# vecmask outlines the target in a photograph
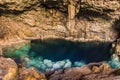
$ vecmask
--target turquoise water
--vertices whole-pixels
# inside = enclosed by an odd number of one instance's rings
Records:
[[[112,68],[120,68],[120,64],[119,57],[117,56],[113,56],[115,57],[111,56],[111,58],[108,62]]]
[[[14,58],[14,59],[19,58],[26,66],[27,67],[31,67],[31,66],[35,67],[40,70],[43,71],[49,71],[64,68],[76,67],[85,65],[89,63],[94,62],[108,61],[109,64],[113,67],[119,67],[118,64],[114,58],[111,58],[113,51],[111,48],[111,43],[109,42],[100,42],[96,41],[88,42],[76,42],[68,41],[60,39],[48,39],[46,40],[37,40],[31,41],[31,44],[29,45],[24,46],[18,49],[13,49],[6,53],[6,56]]]

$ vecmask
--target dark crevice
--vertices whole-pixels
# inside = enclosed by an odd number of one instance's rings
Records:
[[[0,17],[2,15],[11,14],[18,15],[22,14],[27,11],[34,10],[36,9],[31,7],[38,5],[36,4],[32,4],[32,5],[28,7],[24,7],[23,10],[11,10],[7,9],[9,10],[5,9],[7,10],[1,9],[0,10]],[[8,4],[3,4],[5,5],[0,5],[0,7],[8,8],[8,6],[5,6]]]
[[[120,18],[116,20],[113,22],[112,28],[115,32],[116,34],[117,32],[117,39],[120,38]]]
[[[32,39],[31,44],[22,47],[15,49],[3,49],[5,57],[10,57],[16,61],[16,62],[19,66],[20,67],[24,66],[29,67],[35,67],[39,70],[45,72],[48,70],[55,70],[67,68],[74,67],[79,67],[85,65],[89,63],[109,61],[110,60],[112,55],[114,52],[113,48],[112,47],[112,42],[105,42],[97,41],[79,42],[71,41],[63,39],[47,39],[41,40],[37,39],[39,40],[33,40]],[[51,73],[46,73],[48,76],[53,73],[53,72]]]
[[[59,11],[65,14],[68,14],[68,9],[67,11],[68,7],[67,9],[68,6],[66,5],[62,6],[57,3],[59,2],[54,3],[56,4],[53,3],[51,4],[55,4],[53,5],[46,3],[41,3],[40,7],[42,7],[49,10],[50,9],[54,9]]]
[[[90,10],[84,9],[82,8],[78,14],[77,15],[78,18],[82,17],[87,19],[88,21],[92,21],[92,18],[100,18],[104,19],[108,21],[111,20],[111,17],[104,13],[102,13]]]

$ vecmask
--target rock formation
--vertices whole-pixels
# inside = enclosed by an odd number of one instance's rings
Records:
[[[60,38],[73,41],[98,41],[109,42],[113,42],[113,47],[115,51],[114,56],[118,58],[120,55],[120,40],[119,42],[120,34],[120,1],[118,0],[0,0],[0,79],[7,80],[19,79],[26,80],[46,80],[45,76],[43,74],[32,68],[28,69],[22,67],[21,69],[19,78],[15,78],[19,72],[19,68],[13,60],[9,58],[3,58],[4,54],[4,50],[9,50],[9,48],[13,47],[17,49],[25,44],[29,44],[31,40],[40,39],[52,38],[52,39],[56,38]],[[77,68],[70,69],[60,70],[54,72],[48,76],[48,79],[53,80],[66,80],[64,79],[73,80],[77,80],[81,78],[81,79],[86,80],[96,80],[94,79],[103,80],[113,80],[116,78],[120,79],[120,76],[119,69],[111,69],[107,64],[103,65],[103,63],[101,66],[97,64],[92,68],[85,67]],[[84,69],[86,71],[81,71]]]
[[[60,80],[58,79],[63,80],[111,80],[120,79],[119,73],[119,69],[111,69],[108,64],[104,63],[93,63],[89,64],[85,66],[76,68],[68,69],[60,70],[56,71],[51,74],[47,73],[46,76],[47,76],[49,80]],[[95,68],[96,67],[98,68]]]
[[[18,68],[16,64],[12,59],[8,58],[6,58],[0,57],[0,79],[7,80],[12,80],[17,76]]]
[[[27,69],[23,67],[17,66],[17,65],[14,60],[10,59],[11,58],[6,58],[0,57],[0,79],[3,80],[46,80],[45,75],[42,73],[38,72],[35,68],[31,68]]]
[[[15,0],[11,1],[7,0],[5,1],[1,0],[0,2],[1,20],[4,21],[0,24],[3,25],[4,25],[8,31],[8,33],[4,28],[4,32],[3,34],[7,36],[7,34],[12,35],[11,37],[13,37],[12,33],[17,35],[14,38],[14,40],[19,38],[22,39],[26,39],[30,40],[32,39],[36,39],[41,38],[39,39],[50,38],[62,38],[69,39],[73,40],[73,39],[81,41],[97,40],[106,41],[113,41],[115,40],[117,36],[117,32],[114,31],[114,29],[116,25],[113,24],[116,22],[114,21],[119,19],[120,11],[120,4],[118,0],[110,1],[103,1],[105,0],[100,1],[90,0],[92,1],[82,0],[70,0],[70,2],[66,0],[50,0],[52,1],[46,0],[37,0],[35,1],[29,0],[24,1],[24,0],[17,1]],[[12,32],[9,28],[7,29],[7,27],[11,27],[12,29]],[[19,30],[17,33],[13,30]],[[16,29],[14,29],[12,28],[16,27]],[[9,39],[8,37],[7,41]]]

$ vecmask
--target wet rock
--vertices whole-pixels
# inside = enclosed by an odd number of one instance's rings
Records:
[[[9,58],[6,58],[0,57],[0,79],[7,80],[12,80],[17,76],[18,70],[17,64],[14,62],[15,61]]]
[[[120,69],[111,69],[109,65],[110,64],[104,63],[106,62],[103,62],[99,63],[91,63],[87,65],[81,67],[71,68],[64,69],[53,71],[55,72],[51,72],[48,76],[46,73],[47,78],[50,80],[60,80],[58,79],[63,80],[109,80],[107,79],[113,80],[117,78],[119,79],[120,71]]]
[[[47,59],[43,59],[45,60],[43,61],[46,66],[47,64],[47,67],[51,68],[53,65],[52,61]]]
[[[91,70],[87,67],[85,66],[83,67],[69,68],[61,70],[56,71],[49,76],[48,77],[49,80],[60,80],[58,79],[63,80],[79,80],[83,75],[91,73]]]

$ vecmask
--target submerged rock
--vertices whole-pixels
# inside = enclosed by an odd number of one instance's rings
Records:
[[[66,62],[63,68],[71,68],[72,64],[70,60],[66,60]]]
[[[52,61],[47,59],[43,59],[45,60],[43,61],[45,65],[47,65],[48,68],[51,68],[53,65]]]

